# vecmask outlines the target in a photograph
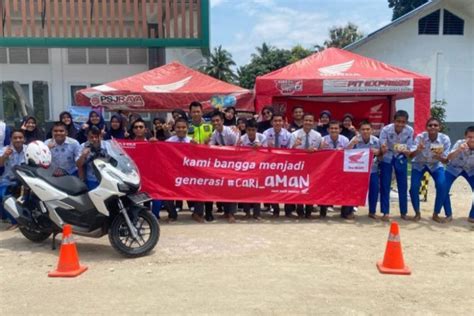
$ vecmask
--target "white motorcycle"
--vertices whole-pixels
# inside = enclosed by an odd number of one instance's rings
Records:
[[[27,164],[14,167],[14,172],[17,178],[23,186],[20,196],[7,196],[3,202],[4,208],[15,218],[19,225],[19,229],[26,238],[34,242],[41,242],[49,238],[53,233],[53,250],[56,235],[61,232],[64,224],[70,224],[75,234],[89,237],[98,238],[108,234],[111,245],[120,253],[128,257],[137,257],[145,255],[155,247],[159,239],[160,231],[158,221],[143,204],[152,199],[145,193],[140,191],[140,176],[137,168],[133,161],[115,141],[104,141],[107,155],[103,157],[90,157],[95,174],[100,183],[98,187],[90,191],[78,177],[68,175],[59,177],[53,176],[53,170]],[[47,146],[40,142],[35,142],[37,146]]]

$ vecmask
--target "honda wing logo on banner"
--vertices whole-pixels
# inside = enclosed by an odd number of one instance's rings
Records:
[[[163,93],[164,92],[170,92],[175,91],[185,86],[191,80],[192,76],[190,76],[183,79],[182,80],[167,84],[157,85],[145,85],[143,86],[146,91],[153,92]]]
[[[325,79],[323,82],[323,93],[356,93],[387,92],[413,92],[413,79],[377,79],[373,80],[357,79],[349,79],[335,80]]]
[[[342,63],[324,67],[319,68],[319,74],[322,76],[360,76],[360,74],[356,73],[347,73],[347,72],[352,66],[354,62],[354,60],[350,60],[350,61]]]
[[[368,172],[369,168],[370,149],[355,149],[351,150],[344,150],[344,165],[343,172]]]

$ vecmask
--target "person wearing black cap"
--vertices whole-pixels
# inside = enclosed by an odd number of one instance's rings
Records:
[[[316,131],[320,133],[323,137],[329,134],[328,130],[329,128],[329,123],[331,120],[331,112],[327,110],[325,110],[320,113],[320,118],[316,128]]]

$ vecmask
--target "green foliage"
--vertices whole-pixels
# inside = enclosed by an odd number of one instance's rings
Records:
[[[408,13],[423,4],[429,1],[427,0],[388,0],[389,8],[393,8],[392,21]]]
[[[199,70],[204,73],[217,79],[231,83],[234,83],[237,78],[231,67],[236,65],[232,58],[232,55],[220,45],[220,46],[215,48],[208,58],[208,64]]]
[[[332,27],[329,31],[329,39],[325,40],[323,45],[318,45],[320,44],[315,45],[316,51],[321,51],[325,49],[330,47],[343,48],[360,39],[364,36],[363,33],[358,30],[358,26],[354,24],[349,22],[346,26],[336,26]]]
[[[430,111],[431,111],[431,117],[437,118],[441,123],[441,129],[440,131],[444,133],[448,131],[449,130],[447,126],[446,125],[446,116],[447,118],[446,112],[446,108],[447,102],[443,99],[441,100],[434,100],[432,103]]]
[[[290,50],[276,48],[265,43],[263,43],[261,47],[256,47],[256,53],[252,54],[250,63],[240,67],[237,71],[239,81],[239,85],[250,90],[254,87],[256,77],[273,71],[288,65],[312,54],[311,50],[306,49],[300,45],[295,46]]]

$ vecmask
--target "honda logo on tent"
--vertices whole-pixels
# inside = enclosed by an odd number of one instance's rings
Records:
[[[351,60],[346,62],[329,66],[319,68],[319,72],[321,76],[360,76],[360,74],[356,73],[347,73],[347,72],[352,66],[355,60]]]

